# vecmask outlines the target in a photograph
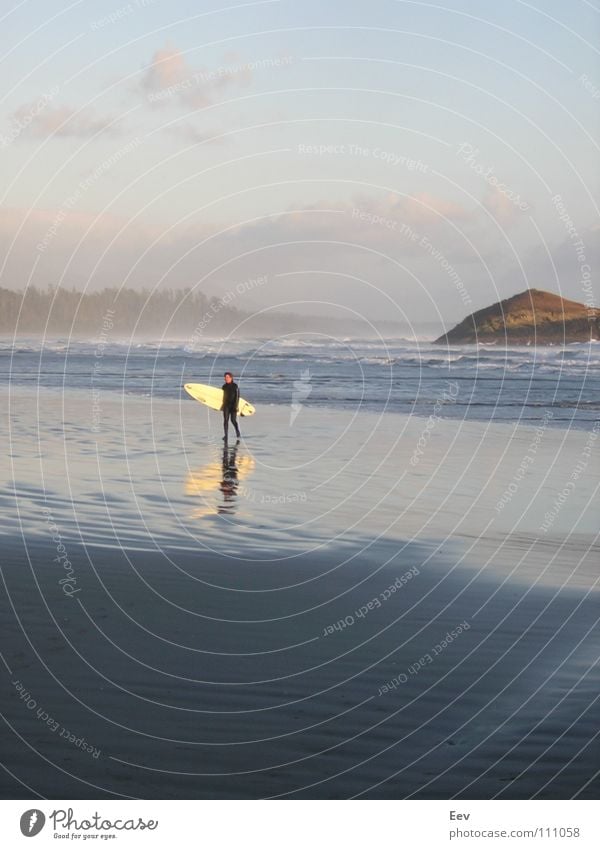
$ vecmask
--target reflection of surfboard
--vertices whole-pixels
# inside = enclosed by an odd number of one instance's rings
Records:
[[[237,457],[233,451],[229,456],[233,465],[235,477],[228,480],[231,471],[223,461],[214,461],[196,470],[191,470],[188,474],[185,483],[185,495],[199,498],[199,505],[194,508],[191,514],[191,519],[200,519],[226,512],[235,507],[235,512],[240,512],[235,504],[245,492],[242,484],[241,493],[238,489],[239,485],[251,474],[255,467],[255,461],[252,456],[245,454]],[[221,496],[216,498],[220,490]]]
[[[202,496],[208,493],[218,490],[219,486],[222,482],[224,477],[224,469],[222,461],[216,461],[210,463],[203,467],[188,473],[185,484],[185,494],[192,496]],[[250,475],[255,467],[255,462],[254,458],[245,454],[234,460],[237,474],[237,480],[240,482]]]
[[[214,410],[220,410],[223,399],[223,389],[202,384],[189,383],[184,385],[185,391],[194,399]],[[249,416],[255,414],[255,407],[240,397],[238,404],[238,414],[242,416]]]

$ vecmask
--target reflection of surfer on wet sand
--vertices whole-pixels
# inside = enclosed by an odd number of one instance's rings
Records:
[[[205,465],[189,472],[185,484],[185,494],[201,501],[193,510],[192,518],[199,519],[221,513],[231,513],[238,509],[238,487],[255,469],[255,460],[246,449],[239,449],[237,445],[230,447],[224,446],[222,451],[213,449],[213,459]]]
[[[239,484],[237,460],[237,446],[229,449],[226,445],[223,450],[222,464],[223,476],[219,488],[223,495],[224,503],[218,506],[218,513],[229,512],[232,508],[237,495],[237,489]]]

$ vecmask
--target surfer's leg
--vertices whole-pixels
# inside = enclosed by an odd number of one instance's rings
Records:
[[[224,440],[227,440],[228,434],[228,427],[229,411],[226,407],[223,410],[223,418],[224,436]]]
[[[240,436],[240,431],[237,422],[237,410],[234,408],[232,408],[230,413],[231,417],[232,425],[233,423],[238,439]]]

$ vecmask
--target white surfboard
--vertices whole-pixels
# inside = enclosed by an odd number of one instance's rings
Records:
[[[192,383],[184,384],[184,389],[192,398],[214,410],[220,410],[223,400],[223,390],[220,388],[202,384]],[[253,405],[240,397],[238,403],[238,414],[241,416],[249,416],[255,414],[255,409]]]

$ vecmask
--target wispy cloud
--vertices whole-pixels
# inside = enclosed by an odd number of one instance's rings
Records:
[[[9,116],[10,124],[14,127],[18,127],[21,131],[14,137],[23,140],[34,138],[59,137],[91,137],[100,132],[115,134],[118,130],[114,122],[114,116],[101,116],[90,108],[77,109],[67,105],[47,106],[42,110],[36,110],[35,103],[26,103],[21,106]]]
[[[497,188],[490,186],[486,190],[482,201],[483,205],[490,213],[498,224],[505,228],[511,227],[514,224],[523,219],[524,212],[516,206],[513,201]]]

